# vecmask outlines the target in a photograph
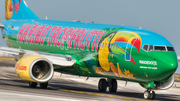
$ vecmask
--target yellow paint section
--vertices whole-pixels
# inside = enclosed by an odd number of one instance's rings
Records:
[[[121,31],[117,32],[115,36],[113,38],[111,42],[111,44],[115,42],[116,38],[119,36],[124,37],[125,40],[126,38],[126,42],[131,43],[134,38],[137,38],[141,40],[141,38],[137,33],[129,31]],[[133,35],[135,36],[133,37],[129,37],[129,36]]]
[[[104,73],[102,73],[102,68],[98,67],[95,67],[95,71],[97,74],[101,74],[104,75]]]
[[[13,12],[9,10],[13,10],[13,5],[11,0],[5,0],[5,19],[7,20],[12,18]]]
[[[109,71],[110,69],[108,58],[109,51],[108,47],[109,43],[108,38],[105,38],[102,42],[100,47],[99,50],[99,61],[100,65],[105,71]]]
[[[111,69],[115,76],[120,77],[119,72],[115,65],[111,62],[110,61],[110,65]]]
[[[32,80],[29,74],[29,70],[31,65],[35,60],[41,58],[45,58],[41,56],[31,55],[29,56],[25,56],[20,59],[16,64],[15,69],[17,75],[23,80],[28,81],[35,82],[37,81]]]
[[[123,73],[122,72],[119,66],[119,63],[117,63],[119,73]]]
[[[125,69],[124,69],[124,72],[123,73],[127,76],[125,77],[132,79],[136,79],[133,77],[133,73],[130,73],[130,71]]]

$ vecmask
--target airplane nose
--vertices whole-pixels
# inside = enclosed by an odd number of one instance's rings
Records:
[[[168,67],[169,71],[173,71],[172,72],[174,71],[175,72],[178,66],[178,63],[177,58],[171,58],[171,59],[168,64],[169,64]]]
[[[153,73],[155,81],[159,82],[169,79],[175,72],[178,66],[177,56],[175,52],[170,52],[166,51],[162,52],[164,51],[158,51],[154,52],[153,56],[154,62],[155,60],[157,64],[153,66],[157,67],[157,68]]]
[[[175,52],[168,52],[166,53],[160,55],[162,56],[159,56],[161,61],[161,66],[162,66],[161,70],[162,72],[161,73],[167,76],[167,75],[171,75],[174,74],[178,66],[177,56]]]

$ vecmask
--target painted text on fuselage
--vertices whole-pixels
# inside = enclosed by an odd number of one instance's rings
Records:
[[[48,47],[49,45],[53,46],[62,47],[63,50],[66,44],[67,50],[67,48],[71,48],[84,49],[86,45],[86,50],[90,49],[90,43],[91,45],[91,50],[97,50],[98,48],[98,43],[99,43],[101,38],[105,32],[106,31],[97,30],[93,30],[77,28],[72,28],[57,26],[48,25],[50,26],[45,25],[31,24],[24,24],[20,29],[18,33],[17,42],[21,42],[33,44],[39,44],[44,45],[46,39]]]

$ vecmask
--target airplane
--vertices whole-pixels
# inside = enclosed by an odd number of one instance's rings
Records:
[[[78,22],[49,20],[45,19],[41,19],[32,11],[29,8],[24,0],[5,0],[5,19],[0,26],[2,36],[8,47],[0,47],[0,51],[8,54],[12,54],[17,62],[15,66],[15,73],[23,80],[29,82],[29,87],[35,88],[39,83],[41,88],[47,88],[49,82],[53,76],[54,71],[62,73],[66,73],[79,76],[90,77],[96,77],[100,78],[98,85],[98,90],[105,93],[108,87],[110,92],[115,93],[118,87],[117,80],[136,82],[146,89],[144,93],[144,99],[155,99],[155,94],[154,90],[163,90],[168,89],[174,84],[174,74],[178,66],[177,56],[172,44],[165,38],[161,35],[155,32],[137,27],[118,25],[114,25],[90,23]]]

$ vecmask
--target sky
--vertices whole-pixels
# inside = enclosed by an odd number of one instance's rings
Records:
[[[180,56],[180,44],[179,46],[180,40],[180,11],[179,13],[180,8],[179,3],[180,5],[180,0],[25,0],[30,9],[42,19],[43,19],[47,18],[53,20],[59,20],[68,21],[79,20],[84,23],[84,17],[86,17],[87,21],[88,22],[92,22],[106,24],[125,25],[139,27],[153,31],[158,33],[162,35],[170,41],[173,45],[178,56]],[[1,23],[4,19],[5,14],[4,11],[5,6],[4,5],[5,0],[1,0],[0,3],[0,21]],[[1,33],[0,35],[0,46],[6,46],[3,39],[2,38]],[[178,68],[177,73],[180,73],[180,68]],[[157,40],[149,39],[153,41],[159,41]]]

